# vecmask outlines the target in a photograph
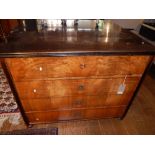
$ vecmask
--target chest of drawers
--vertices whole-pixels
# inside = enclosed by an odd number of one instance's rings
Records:
[[[67,56],[63,57],[46,57],[12,58],[6,58],[5,62],[11,76],[18,95],[20,99],[21,105],[28,120],[29,124],[43,123],[47,123],[64,120],[85,119],[96,119],[118,117],[122,117],[137,87],[143,73],[150,60],[150,56]],[[124,86],[124,90],[119,90],[121,86]]]
[[[128,29],[124,29],[110,20],[103,20],[103,27],[95,28],[96,20],[80,20],[83,24],[80,26],[79,24],[74,27],[58,27],[42,29],[38,31],[17,31],[16,33],[12,33],[7,42],[0,42],[0,61],[5,72],[23,117],[25,121],[28,125],[40,123],[50,123],[59,121],[84,119],[82,120],[109,118],[123,118],[127,112],[127,110],[135,95],[144,77],[145,73],[155,54],[155,48],[144,40],[137,36]]]

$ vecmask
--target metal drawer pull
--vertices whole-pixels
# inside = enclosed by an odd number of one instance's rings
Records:
[[[80,64],[80,68],[82,69],[86,68],[86,64]]]
[[[84,85],[79,85],[78,90],[84,90]]]

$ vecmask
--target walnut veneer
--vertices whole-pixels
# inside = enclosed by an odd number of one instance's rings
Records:
[[[16,89],[21,100],[22,106],[23,107],[30,124],[41,123],[47,123],[55,121],[78,119],[94,119],[110,117],[121,117],[124,113],[144,71],[151,57],[147,56],[72,56],[68,57],[56,57],[34,58],[6,58],[5,61],[15,84]],[[118,94],[118,89],[121,84],[126,85],[125,90],[122,94]]]

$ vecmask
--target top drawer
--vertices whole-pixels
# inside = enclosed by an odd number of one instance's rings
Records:
[[[15,81],[19,81],[33,79],[59,78],[70,77],[80,77],[101,76],[123,75],[142,74],[145,68],[149,61],[149,56],[77,56],[75,57],[61,57],[39,58],[8,58],[7,57],[6,62]]]

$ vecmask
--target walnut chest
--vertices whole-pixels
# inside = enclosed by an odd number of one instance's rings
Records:
[[[79,56],[69,56],[65,57],[55,57],[33,58],[6,58],[6,63],[12,77],[23,108],[25,112],[30,124],[41,123],[49,123],[54,121],[78,119],[95,119],[111,117],[122,117],[129,103],[145,69],[149,62],[150,58],[149,56]],[[122,85],[124,90],[120,90]]]
[[[104,25],[102,29],[98,29],[93,28],[89,29],[83,29],[79,27],[73,28],[57,28],[38,31],[14,33],[7,43],[0,43],[0,60],[7,76],[11,87],[21,111],[24,119],[27,124],[48,123],[67,120],[73,120],[84,119],[82,120],[109,118],[122,118],[126,113],[143,79],[147,69],[151,63],[154,55],[155,55],[155,48],[147,42],[133,34],[129,30],[125,30],[110,21],[104,21]],[[94,22],[89,20],[86,22]]]

